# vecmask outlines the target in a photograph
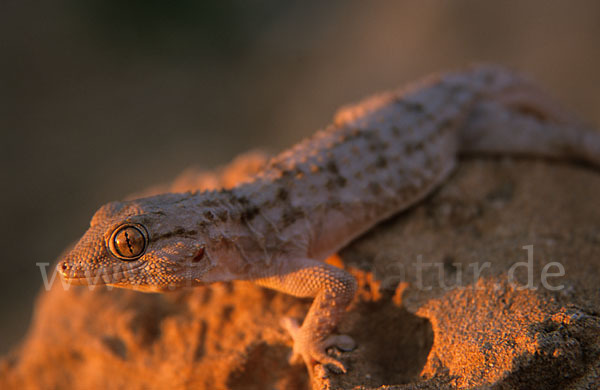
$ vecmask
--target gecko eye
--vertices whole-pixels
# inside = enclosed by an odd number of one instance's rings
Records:
[[[109,241],[109,248],[113,255],[123,260],[128,261],[136,260],[144,254],[148,243],[148,235],[146,229],[140,225],[127,224],[119,227],[111,234]]]

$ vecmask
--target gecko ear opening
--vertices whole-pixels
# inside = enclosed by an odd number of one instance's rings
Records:
[[[192,262],[196,263],[197,262],[201,261],[203,259],[205,252],[205,247],[203,244],[198,250],[195,256],[193,257]]]
[[[145,252],[149,242],[147,230],[144,226],[137,224],[125,224],[116,228],[110,236],[108,243],[108,247],[113,255],[118,258],[125,261],[132,261],[141,257]]]

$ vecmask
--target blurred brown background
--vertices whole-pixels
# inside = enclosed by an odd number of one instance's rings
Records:
[[[25,333],[42,280],[36,262],[53,262],[63,248],[82,234],[97,206],[171,178],[191,164],[209,168],[225,163],[239,153],[258,146],[276,152],[326,125],[337,107],[382,89],[389,89],[437,70],[446,70],[479,61],[502,63],[528,72],[569,107],[597,126],[600,118],[600,1],[509,1],[497,2],[463,1],[345,1],[313,2],[265,0],[251,2],[241,1],[78,0],[0,0],[0,128],[2,132],[0,266],[0,354],[15,346]]]

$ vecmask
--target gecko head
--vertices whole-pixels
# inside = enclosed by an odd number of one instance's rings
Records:
[[[202,275],[212,268],[211,252],[204,233],[191,215],[186,202],[192,194],[166,194],[152,197],[123,202],[112,202],[101,207],[94,215],[87,231],[74,247],[58,264],[58,270],[63,279],[69,283],[91,285],[102,284],[145,291],[161,291],[200,284]]]

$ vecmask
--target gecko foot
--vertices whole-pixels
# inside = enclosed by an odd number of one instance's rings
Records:
[[[350,336],[344,335],[331,335],[321,340],[314,338],[311,330],[304,327],[300,327],[297,320],[287,317],[282,319],[281,324],[290,334],[294,342],[293,351],[289,362],[294,363],[299,362],[301,358],[306,365],[312,378],[313,365],[317,362],[324,365],[327,364],[335,367],[338,372],[347,373],[346,368],[342,362],[327,354],[326,350],[331,347],[335,347],[343,351],[350,351],[354,349],[356,345],[354,341]]]

